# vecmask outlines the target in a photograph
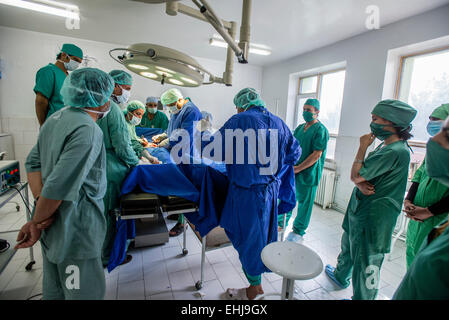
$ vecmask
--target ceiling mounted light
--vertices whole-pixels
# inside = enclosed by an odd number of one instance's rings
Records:
[[[80,19],[79,13],[79,9],[77,6],[48,0],[30,0],[26,1],[22,0],[0,0],[0,4],[8,5],[16,7],[30,10],[53,15],[73,19],[79,21]]]
[[[265,46],[263,45],[250,44],[249,51],[249,53],[267,56],[267,55],[271,55],[272,51]],[[210,38],[209,43],[210,45],[223,48],[227,48],[228,44],[222,39],[218,38],[214,36],[215,37]],[[235,41],[238,42],[238,40]]]
[[[145,66],[136,64],[129,64],[129,67],[134,69],[141,70],[148,70],[149,68]]]
[[[205,84],[213,83],[215,79],[211,73],[201,67],[196,60],[176,50],[153,44],[142,43],[132,45],[127,48],[120,48],[111,50],[110,54],[113,59],[125,66],[129,70],[137,73],[142,76],[158,81],[164,84],[167,79],[171,83],[188,87],[196,87]],[[144,68],[149,71],[143,72],[136,72],[135,67]],[[122,55],[115,57],[112,53],[116,51],[124,52]],[[181,82],[182,78],[190,79],[191,81]],[[210,78],[206,79],[207,75]]]

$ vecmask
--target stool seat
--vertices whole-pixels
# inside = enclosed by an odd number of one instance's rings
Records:
[[[304,245],[288,241],[283,242],[274,242],[266,246],[262,251],[261,258],[266,267],[270,269],[273,272],[285,278],[293,280],[306,280],[314,278],[323,272],[323,263],[320,257],[312,250]]]

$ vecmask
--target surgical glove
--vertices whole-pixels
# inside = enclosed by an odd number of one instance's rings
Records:
[[[169,146],[170,141],[168,138],[159,143],[158,147],[161,148],[168,148]]]
[[[145,149],[142,153],[142,157],[144,157],[149,163],[154,164],[160,164],[160,161],[155,157],[150,155],[148,151],[146,150]]]
[[[167,134],[165,133],[157,135],[156,135],[152,137],[153,142],[158,143],[168,138]]]
[[[148,161],[145,157],[141,157],[143,158],[140,158],[139,163],[139,165],[145,165],[150,164],[149,159]]]

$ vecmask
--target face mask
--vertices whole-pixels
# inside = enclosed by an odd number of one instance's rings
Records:
[[[372,122],[370,125],[372,133],[380,140],[383,141],[394,134],[393,132],[388,131],[384,130],[384,127],[387,125],[383,125]]]
[[[79,67],[80,63],[74,60],[70,59],[69,62],[64,62],[60,60],[64,65],[65,69],[68,71],[73,71],[77,69]]]
[[[122,90],[122,95],[118,96],[116,96],[116,97],[120,104],[121,103],[127,103],[129,101],[130,95],[130,90],[126,90],[121,87],[120,87]]]
[[[177,105],[173,106],[168,106],[169,112],[173,114],[175,114],[179,112],[179,108],[178,110]]]
[[[303,113],[303,117],[306,122],[311,122],[315,120],[314,117],[315,114],[311,112],[307,111],[304,111]]]
[[[98,114],[97,121],[103,118],[105,118],[110,111],[110,107],[108,110],[103,112],[99,111],[92,110],[90,109],[86,111],[91,112],[97,114]]]
[[[445,122],[441,120],[439,121],[429,121],[428,125],[427,126],[427,132],[428,132],[430,136],[434,137],[435,135],[439,133],[443,125],[443,122]]]
[[[132,116],[132,117],[130,121],[131,124],[135,126],[139,125],[141,121],[141,119],[133,115]]]
[[[429,140],[427,145],[426,160],[426,167],[428,175],[432,178],[445,185],[449,187],[449,150],[445,149],[435,141]]]
[[[157,112],[157,108],[147,108],[148,113],[152,114],[156,114]]]

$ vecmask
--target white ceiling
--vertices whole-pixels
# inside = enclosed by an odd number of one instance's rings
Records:
[[[252,42],[265,45],[271,48],[273,52],[271,56],[250,55],[250,63],[257,65],[268,65],[339,41],[368,31],[364,25],[368,15],[364,12],[369,5],[377,5],[380,9],[381,26],[425,12],[449,3],[449,0],[253,0],[251,30]],[[165,12],[165,4],[148,4],[126,0],[63,0],[59,2],[68,2],[79,6],[81,13],[81,29],[68,31],[65,27],[65,19],[0,4],[0,25],[85,39],[104,42],[129,44],[141,42],[153,43],[174,48],[193,56],[205,58],[224,60],[226,56],[226,49],[209,46],[208,40],[216,32],[209,24],[181,14],[176,17],[168,16]],[[242,0],[209,0],[210,4],[222,19],[237,21],[240,27]],[[195,7],[190,1],[184,0],[183,3]]]

